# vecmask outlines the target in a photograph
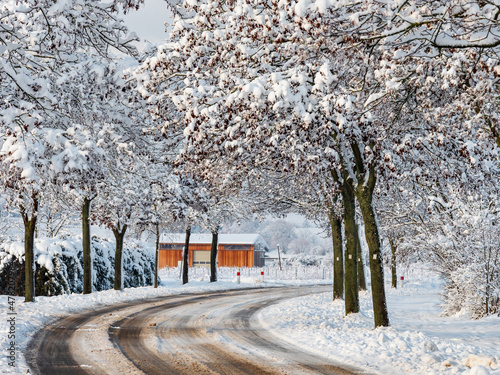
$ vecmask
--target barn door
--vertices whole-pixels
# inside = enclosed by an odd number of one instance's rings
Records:
[[[210,251],[202,250],[194,250],[193,253],[193,266],[196,267],[209,267],[210,265]]]

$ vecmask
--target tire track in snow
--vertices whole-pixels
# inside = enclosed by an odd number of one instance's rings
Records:
[[[69,374],[73,375],[94,374],[251,374],[355,374],[361,371],[335,363],[282,342],[262,329],[253,317],[259,310],[288,298],[326,291],[329,287],[288,287],[284,288],[264,288],[208,293],[174,295],[127,303],[91,311],[61,319],[37,333],[28,346],[26,358],[33,372],[39,374]]]

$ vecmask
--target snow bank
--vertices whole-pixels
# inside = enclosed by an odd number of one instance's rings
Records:
[[[388,303],[392,327],[373,329],[373,313],[371,305],[371,295],[367,292],[361,294],[361,313],[344,316],[344,301],[332,301],[333,295],[329,293],[296,298],[267,308],[258,315],[261,324],[282,339],[335,360],[385,374],[424,374],[428,375],[457,374],[500,374],[500,317],[490,317],[479,321],[466,318],[440,316],[439,303],[439,294],[443,289],[437,280],[420,279],[406,284],[402,289],[395,290],[388,288]]]

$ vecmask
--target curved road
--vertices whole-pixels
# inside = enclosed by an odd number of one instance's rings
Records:
[[[37,332],[27,348],[26,358],[34,374],[65,374],[77,375],[82,374],[253,374],[359,374],[363,372],[304,351],[269,334],[259,324],[255,314],[261,309],[286,299],[308,294],[328,291],[330,287],[320,286],[250,289],[212,293],[173,295],[112,306],[64,318]]]

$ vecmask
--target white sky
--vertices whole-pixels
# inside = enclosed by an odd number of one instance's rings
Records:
[[[136,32],[141,39],[141,43],[138,45],[141,47],[148,41],[153,44],[160,42],[166,39],[167,35],[164,23],[169,20],[170,12],[168,9],[164,0],[145,0],[145,2],[138,11],[131,10],[127,15],[123,16],[125,23],[129,28],[132,31]]]

